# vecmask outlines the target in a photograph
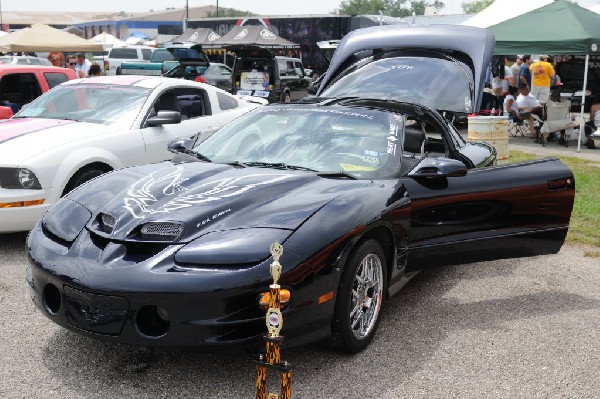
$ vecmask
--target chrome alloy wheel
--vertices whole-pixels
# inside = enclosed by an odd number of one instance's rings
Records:
[[[349,318],[352,331],[355,338],[361,340],[368,336],[376,324],[380,312],[383,292],[383,267],[381,259],[375,254],[369,252],[362,260],[357,270],[353,283]]]

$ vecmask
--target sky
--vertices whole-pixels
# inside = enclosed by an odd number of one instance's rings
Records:
[[[62,11],[81,12],[87,11],[112,12],[124,11],[131,12],[146,12],[152,9],[156,11],[163,10],[168,7],[185,8],[186,0],[110,0],[99,1],[47,0],[0,0],[0,6],[2,10],[11,11],[51,11],[58,12]],[[256,14],[271,15],[318,14],[326,14],[339,7],[341,0],[262,0],[258,1],[244,0],[219,0],[219,7],[233,8],[251,11]],[[442,0],[446,5],[441,14],[462,14],[461,4],[472,0]],[[212,4],[216,5],[217,0],[187,0],[187,3],[189,7],[198,7]],[[579,4],[583,6],[589,6],[600,3],[600,0],[579,0]]]

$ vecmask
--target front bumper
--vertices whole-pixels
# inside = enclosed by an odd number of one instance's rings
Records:
[[[263,337],[266,332],[265,315],[258,307],[257,301],[259,293],[266,291],[270,282],[269,265],[270,259],[248,269],[227,270],[198,270],[182,269],[174,266],[173,255],[179,247],[170,246],[140,262],[134,262],[115,245],[99,246],[85,229],[69,248],[54,241],[44,233],[39,222],[28,236],[27,246],[29,263],[27,277],[33,302],[49,319],[66,328],[82,334],[113,342],[149,346],[191,346],[210,351],[237,351],[242,350],[257,351],[264,347]],[[332,283],[330,277],[321,279],[316,285],[300,288],[286,287],[292,291],[292,301],[283,313],[285,322],[282,332],[289,346],[317,340],[329,336],[334,300],[322,305],[310,300],[316,287]],[[296,256],[288,251],[288,259],[282,259],[282,264]]]

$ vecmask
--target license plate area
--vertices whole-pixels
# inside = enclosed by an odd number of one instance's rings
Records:
[[[122,297],[92,294],[75,289],[71,287],[65,286],[66,304],[66,313],[69,323],[73,326],[80,329],[96,333],[108,335],[117,335],[121,332],[129,306],[127,299]]]

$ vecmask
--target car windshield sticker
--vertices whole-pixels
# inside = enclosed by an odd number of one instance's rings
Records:
[[[356,165],[341,163],[340,166],[344,171],[374,171],[378,169],[375,167],[359,165]]]
[[[127,194],[124,198],[124,208],[128,210],[134,218],[143,218],[149,215],[165,214],[175,210],[185,208],[204,203],[217,201],[241,195],[246,192],[257,187],[277,183],[294,175],[288,174],[252,174],[243,176],[229,177],[210,181],[196,186],[186,187],[181,184],[189,179],[183,177],[183,166],[178,166],[167,172],[157,171],[137,181],[127,190]],[[174,197],[165,202],[164,197]]]
[[[398,138],[398,125],[395,123],[390,123],[389,126],[389,134],[387,138],[387,153],[392,155],[396,155],[396,150]]]
[[[366,162],[370,163],[374,165],[379,165],[380,163],[380,156],[379,152],[375,151],[368,150],[364,150],[362,159]]]

